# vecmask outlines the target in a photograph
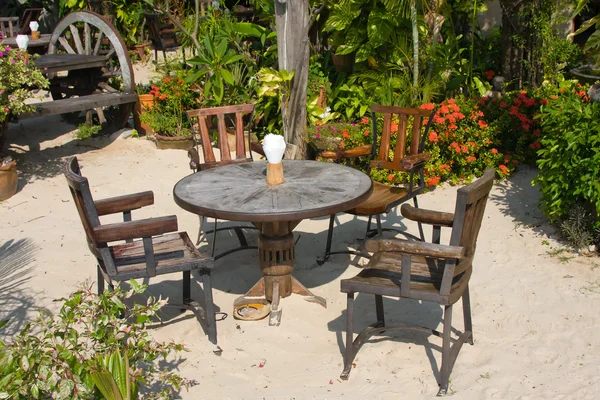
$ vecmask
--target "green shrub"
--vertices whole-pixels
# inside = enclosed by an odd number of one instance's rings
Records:
[[[94,294],[88,284],[66,298],[58,299],[64,303],[57,314],[41,313],[37,319],[26,325],[22,332],[13,338],[12,344],[7,345],[0,341],[0,399],[29,399],[36,398],[49,399],[101,399],[100,394],[94,382],[94,374],[103,371],[98,362],[106,357],[111,358],[116,353],[128,360],[129,366],[128,374],[133,384],[153,387],[153,393],[148,393],[144,398],[173,398],[181,386],[188,387],[190,383],[172,370],[158,367],[159,358],[165,358],[172,351],[178,352],[184,350],[181,344],[154,341],[144,326],[167,301],[150,297],[145,305],[137,304],[128,308],[123,301],[143,292],[147,288],[131,280],[132,289],[126,292],[118,289],[99,295]]]
[[[87,123],[83,123],[78,126],[77,130],[74,135],[78,139],[87,139],[96,135],[101,131],[102,127],[99,125],[91,125]]]
[[[537,153],[539,158],[537,162],[540,171],[535,183],[540,189],[542,196],[541,207],[551,221],[558,221],[566,217],[571,209],[578,204],[591,204],[598,214],[600,209],[600,103],[590,102],[583,87],[579,87],[571,90],[566,90],[542,108],[539,116],[544,134],[540,140],[541,146]]]

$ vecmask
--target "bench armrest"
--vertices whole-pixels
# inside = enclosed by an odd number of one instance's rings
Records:
[[[322,157],[328,159],[354,158],[359,157],[370,155],[372,150],[372,145],[364,145],[344,150],[334,151],[324,151],[318,154]]]
[[[459,246],[453,246],[422,242],[393,239],[370,239],[365,242],[365,247],[368,251],[373,253],[382,252],[398,252],[413,255],[426,256],[424,257],[447,259],[461,259],[464,255],[464,248]]]
[[[441,212],[418,208],[413,207],[407,204],[403,204],[401,208],[401,212],[402,216],[408,219],[418,222],[433,225],[445,227],[453,227],[454,213]]]
[[[94,202],[99,216],[134,210],[146,206],[154,204],[154,198],[152,190],[138,193],[115,197],[98,200]]]
[[[97,241],[103,243],[115,241],[155,236],[170,232],[178,231],[177,217],[173,215],[170,216],[145,219],[134,221],[124,222],[111,224],[101,225],[94,228],[94,232]]]

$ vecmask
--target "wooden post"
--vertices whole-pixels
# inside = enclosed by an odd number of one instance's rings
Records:
[[[279,0],[275,0],[276,27],[278,47],[279,70],[295,71],[289,99],[284,99],[282,107],[282,115],[284,127],[284,137],[287,142],[299,146],[297,158],[305,158],[306,152],[306,117],[307,111],[306,106],[309,60],[309,39],[308,34],[310,19],[310,13],[308,0],[289,0],[283,3]]]

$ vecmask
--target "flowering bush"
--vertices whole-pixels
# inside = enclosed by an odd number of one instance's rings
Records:
[[[11,116],[16,116],[26,112],[33,111],[32,107],[25,104],[25,100],[32,98],[31,87],[38,88],[46,88],[49,84],[48,80],[44,77],[42,71],[36,68],[32,62],[27,62],[26,55],[26,51],[18,49],[12,49],[8,46],[4,46],[2,40],[2,35],[0,32],[0,124]]]
[[[166,136],[183,136],[188,135],[190,126],[187,117],[184,116],[185,110],[197,108],[198,104],[196,100],[198,96],[191,84],[185,83],[186,71],[178,71],[172,76],[166,76],[152,83],[151,89],[149,93],[155,97],[154,107],[150,110],[145,111],[141,116],[142,122],[146,123],[151,127],[154,132]]]
[[[370,144],[372,141],[370,122],[369,118],[364,117],[360,122],[356,123],[335,122],[329,123],[312,125],[308,127],[308,139],[310,144],[315,148],[321,150],[336,150],[355,147],[365,144]]]

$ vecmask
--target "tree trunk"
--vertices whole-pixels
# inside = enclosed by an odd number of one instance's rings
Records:
[[[295,71],[292,83],[290,98],[283,101],[282,108],[282,114],[284,129],[284,137],[286,142],[299,146],[297,158],[306,158],[306,130],[307,110],[306,106],[309,60],[310,56],[308,32],[309,26],[309,9],[308,0],[289,0],[285,3],[280,3],[279,0],[275,0],[276,26],[278,49],[279,70]]]
[[[412,97],[413,103],[416,99],[418,94],[419,76],[419,45],[418,24],[417,13],[416,0],[410,0],[410,9],[412,29],[413,53],[413,80]]]

